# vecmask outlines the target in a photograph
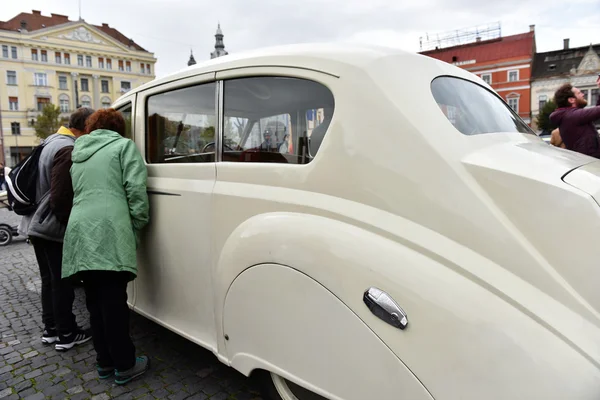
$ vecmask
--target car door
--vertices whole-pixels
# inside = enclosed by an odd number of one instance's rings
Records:
[[[211,198],[216,175],[215,154],[216,100],[217,92],[213,74],[205,74],[148,89],[138,94],[136,122],[144,141],[144,154],[148,171],[148,191],[150,203],[150,222],[148,228],[143,232],[139,249],[139,271],[136,283],[135,310],[142,314],[206,347],[214,347],[215,336],[210,264],[211,256]]]

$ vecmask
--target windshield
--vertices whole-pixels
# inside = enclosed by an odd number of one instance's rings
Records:
[[[440,109],[455,128],[465,135],[473,135],[500,132],[516,132],[534,134],[526,123],[522,121],[514,111],[495,94],[481,86],[463,79],[452,77],[440,77],[432,80],[431,87],[432,93]]]

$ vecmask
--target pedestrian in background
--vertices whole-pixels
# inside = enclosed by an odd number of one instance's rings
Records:
[[[74,198],[65,238],[65,249],[63,259],[63,277],[78,276],[83,282],[93,335],[93,341],[97,356],[97,370],[100,378],[105,379],[115,375],[115,383],[124,384],[148,370],[149,360],[144,356],[135,358],[135,348],[129,334],[129,309],[127,303],[127,284],[137,276],[136,248],[139,232],[149,221],[149,204],[146,190],[147,182],[147,171],[141,155],[133,142],[123,137],[126,132],[125,121],[121,113],[113,109],[97,110],[89,119],[86,125],[86,134],[76,142],[72,154],[73,163],[71,170]]]
[[[586,108],[587,102],[583,93],[577,88],[568,83],[561,86],[555,93],[555,101],[558,108],[550,115],[550,119],[558,128],[562,139],[567,149],[579,152],[593,157],[600,158],[600,141],[597,130],[594,125],[594,121],[600,118],[600,107],[594,107]]]
[[[40,155],[38,166],[38,179],[36,191],[37,209],[31,214],[23,217],[19,226],[19,232],[31,240],[39,267],[42,284],[42,319],[44,326],[41,340],[45,344],[55,344],[56,351],[64,351],[91,340],[90,333],[79,328],[72,310],[74,299],[74,292],[71,280],[61,280],[63,241],[67,222],[59,218],[55,212],[54,206],[61,201],[53,201],[52,192],[60,186],[70,185],[70,177],[68,169],[64,170],[59,167],[64,161],[64,149],[71,148],[78,138],[83,135],[86,120],[94,111],[88,108],[79,108],[70,117],[68,127],[62,127],[43,141],[43,149]]]

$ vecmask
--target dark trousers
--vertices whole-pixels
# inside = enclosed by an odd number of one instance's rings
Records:
[[[124,371],[133,367],[135,363],[135,348],[129,334],[129,315],[130,311],[127,304],[127,284],[131,276],[128,272],[104,271],[83,271],[78,275],[83,280],[86,296],[86,302],[90,317],[94,345],[97,355],[97,362],[100,367],[113,367],[120,371]]]
[[[72,310],[74,299],[74,291],[70,279],[61,279],[63,244],[58,242],[51,241],[39,238],[31,238],[39,267],[42,284],[42,320],[46,329],[57,329],[60,334],[67,334],[76,330],[76,320]]]

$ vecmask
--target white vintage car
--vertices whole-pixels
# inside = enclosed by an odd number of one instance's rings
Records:
[[[300,45],[226,56],[151,82],[125,94],[113,105],[130,119],[132,136],[147,162],[151,220],[139,250],[139,277],[128,287],[131,308],[213,352],[223,363],[263,381],[266,398],[287,400],[338,399],[350,400],[553,399],[599,400],[600,396],[600,205],[600,163],[589,157],[548,146],[480,79],[463,70],[424,56],[386,49],[345,45]]]

